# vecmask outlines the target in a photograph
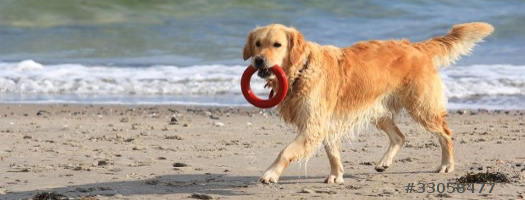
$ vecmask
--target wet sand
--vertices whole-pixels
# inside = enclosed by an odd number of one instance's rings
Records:
[[[525,197],[525,111],[495,111],[479,110],[451,111],[447,121],[454,134],[456,170],[448,174],[431,173],[439,165],[441,153],[437,139],[404,116],[398,119],[398,124],[407,137],[407,142],[389,169],[382,173],[374,171],[374,165],[382,156],[388,145],[388,140],[384,134],[372,128],[363,132],[353,141],[344,142],[342,157],[345,173],[345,184],[323,184],[324,177],[330,172],[325,152],[321,150],[306,163],[294,163],[285,171],[278,184],[265,185],[257,182],[258,178],[274,159],[282,148],[296,136],[295,130],[280,119],[275,112],[241,107],[157,106],[66,105],[62,104],[37,105],[23,104],[0,104],[0,199],[27,199],[43,192],[55,192],[73,199],[184,199],[192,198],[237,199],[414,199],[431,198],[517,199]],[[406,193],[405,186],[410,183],[449,183],[470,172],[487,172],[502,172],[511,179],[511,183],[497,183],[490,194],[486,189],[481,193],[475,192],[455,193]]]

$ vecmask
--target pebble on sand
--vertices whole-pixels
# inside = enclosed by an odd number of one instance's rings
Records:
[[[178,162],[177,162],[173,164],[173,167],[188,167],[188,165],[184,163]]]
[[[176,117],[174,116],[173,115],[170,119],[170,120],[169,124],[172,125],[177,125],[178,123],[178,121]]]
[[[311,194],[316,192],[310,189],[305,188],[301,190],[300,193],[310,193]]]
[[[165,136],[165,139],[170,139],[183,140],[183,138],[181,136],[177,135],[172,135],[168,136]]]
[[[224,123],[220,122],[214,122],[214,126],[219,127],[223,127],[224,125]]]
[[[103,166],[108,165],[108,161],[104,160],[99,160],[97,164],[99,166]]]

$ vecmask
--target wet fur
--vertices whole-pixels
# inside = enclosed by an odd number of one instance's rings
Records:
[[[339,144],[342,137],[353,133],[371,123],[385,132],[390,141],[390,145],[383,158],[376,167],[376,171],[383,171],[390,166],[395,155],[401,148],[405,140],[404,136],[394,123],[394,118],[403,108],[413,119],[427,130],[437,136],[442,148],[442,160],[437,172],[450,172],[454,170],[453,150],[451,138],[452,134],[445,121],[446,113],[446,101],[443,90],[443,86],[438,70],[449,65],[472,50],[473,46],[493,31],[493,27],[485,23],[478,22],[456,25],[448,34],[422,42],[412,43],[406,40],[372,41],[359,42],[349,47],[341,48],[330,46],[323,46],[313,42],[306,41],[301,33],[295,29],[277,24],[256,28],[249,35],[243,53],[245,60],[257,55],[266,58],[269,66],[281,65],[290,82],[288,95],[283,102],[278,105],[280,116],[287,122],[296,126],[298,130],[298,137],[282,151],[274,162],[261,177],[263,183],[277,182],[282,172],[291,162],[308,158],[320,144],[324,144],[330,161],[331,171],[326,180],[327,183],[343,183],[343,170],[339,153]],[[279,86],[271,76],[268,81],[275,91]],[[276,42],[284,43],[279,49],[271,45]],[[262,42],[261,48],[254,45],[256,41]]]

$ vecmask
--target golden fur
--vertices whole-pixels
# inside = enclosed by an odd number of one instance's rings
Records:
[[[277,106],[282,118],[298,128],[297,138],[285,148],[260,179],[263,183],[277,182],[282,172],[291,162],[307,158],[323,142],[332,170],[324,182],[331,183],[343,183],[343,169],[340,159],[339,144],[342,137],[370,123],[386,133],[390,141],[390,146],[380,162],[375,167],[377,171],[383,171],[391,165],[393,158],[403,145],[405,137],[394,122],[394,117],[403,109],[417,122],[430,132],[437,136],[442,149],[442,160],[437,172],[450,172],[454,170],[453,149],[451,138],[452,134],[445,121],[446,112],[446,101],[443,91],[443,86],[438,70],[454,62],[462,55],[468,54],[476,43],[493,32],[493,27],[486,23],[477,22],[457,25],[446,35],[422,42],[412,43],[406,40],[372,41],[359,42],[349,47],[339,48],[332,46],[323,46],[313,42],[306,41],[301,33],[295,29],[276,24],[256,28],[249,35],[243,53],[244,60],[257,56],[265,58],[266,66],[279,65],[285,70],[289,83],[289,91],[284,101]],[[275,91],[279,86],[272,76],[266,79]],[[280,47],[273,46],[279,42]]]

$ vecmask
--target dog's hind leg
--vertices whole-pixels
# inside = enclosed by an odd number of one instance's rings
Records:
[[[325,183],[335,183],[339,184],[344,183],[343,177],[344,171],[340,156],[340,143],[341,142],[337,141],[330,144],[325,143],[324,147],[328,157],[330,163],[331,169],[331,171],[327,178],[325,179]]]
[[[451,139],[452,133],[448,127],[448,126],[444,119],[444,115],[442,120],[442,124],[441,128],[443,129],[438,132],[435,132],[438,136],[440,144],[442,151],[442,157],[441,164],[435,171],[435,172],[440,173],[446,173],[453,172],[454,170],[453,144]]]
[[[277,158],[269,168],[268,168],[260,179],[260,182],[265,183],[276,183],[284,169],[293,161],[296,161],[307,158],[319,145],[322,141],[322,136],[319,131],[319,129],[313,129],[311,127],[308,131],[302,132],[296,137],[294,141],[281,151]]]
[[[379,172],[385,171],[392,163],[394,157],[402,147],[405,141],[405,137],[404,135],[395,124],[393,118],[382,118],[375,124],[378,128],[385,132],[389,139],[390,143],[388,148],[380,162],[376,165],[375,170]]]
[[[437,136],[439,142],[441,147],[442,157],[440,166],[434,172],[441,173],[448,173],[454,171],[454,157],[453,152],[452,133],[449,128],[445,120],[446,112],[443,112],[439,115],[434,115],[431,117],[423,117],[425,118],[416,120],[428,131],[432,133]]]
[[[435,171],[439,173],[446,173],[454,171],[454,161],[452,137],[452,133],[448,127],[445,118],[447,115],[446,106],[441,79],[436,74],[426,85],[422,83],[418,85],[419,87],[417,91],[409,99],[412,103],[405,106],[410,116],[427,130],[437,136],[440,144],[442,153],[441,164]]]

